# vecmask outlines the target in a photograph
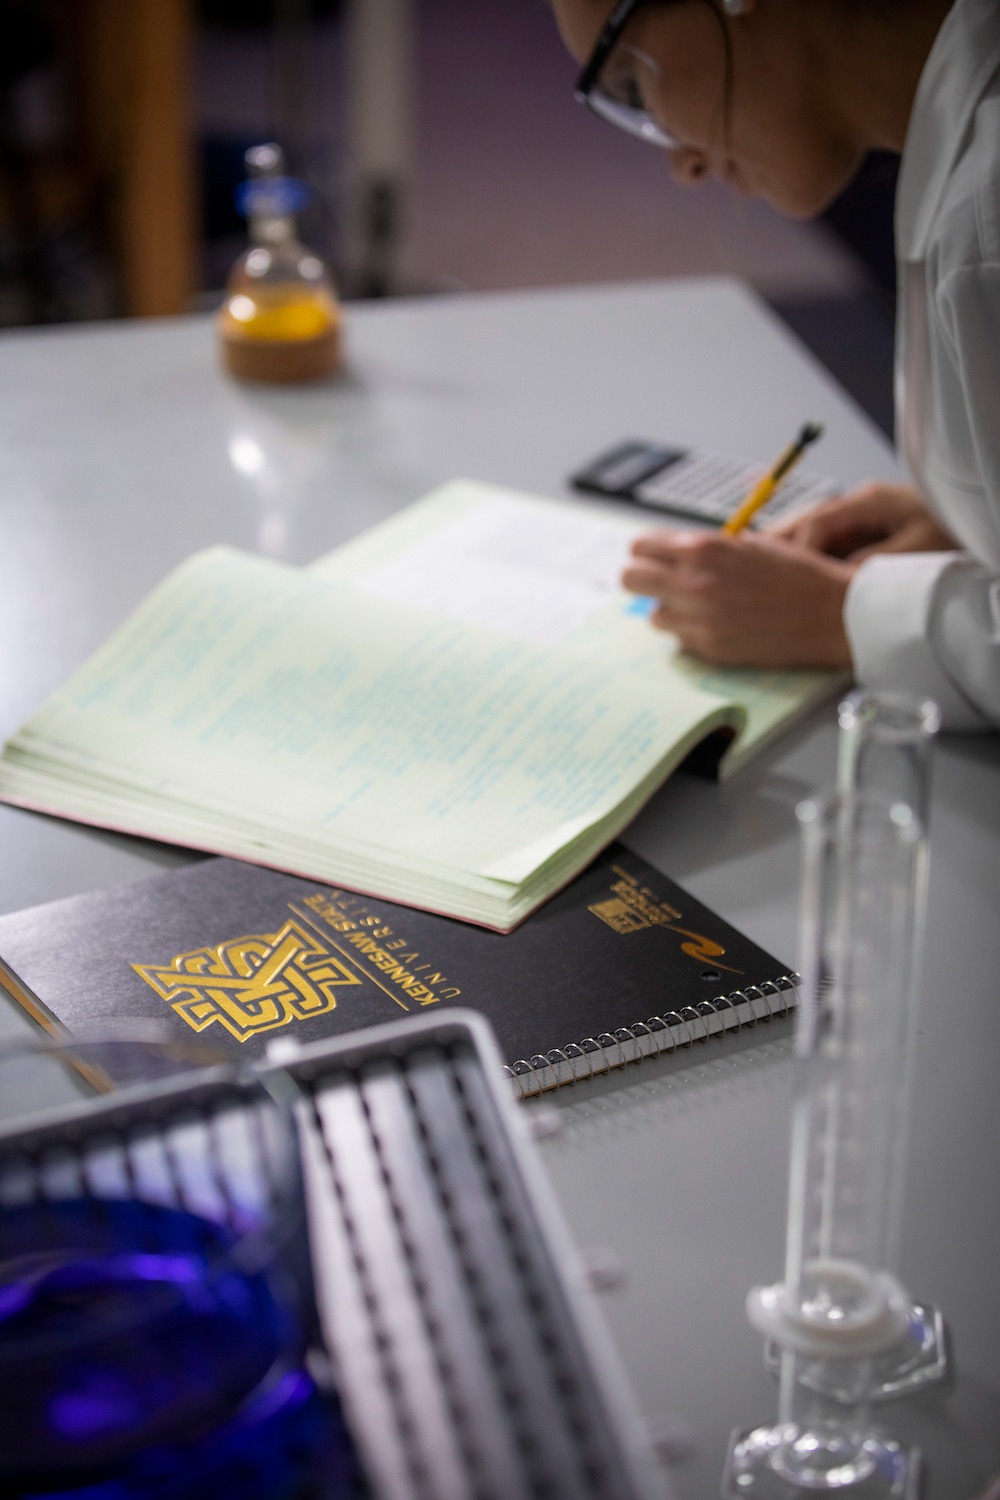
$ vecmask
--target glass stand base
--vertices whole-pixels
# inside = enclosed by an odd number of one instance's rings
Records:
[[[943,1317],[938,1308],[914,1303],[910,1311],[906,1334],[898,1344],[873,1360],[870,1401],[886,1401],[907,1394],[927,1384],[943,1379],[948,1369],[947,1345]],[[836,1383],[837,1364],[830,1360],[811,1362],[802,1358],[799,1364],[799,1380],[801,1384],[831,1398],[849,1403],[856,1401],[856,1387],[840,1390]],[[773,1339],[765,1342],[764,1361],[766,1368],[776,1376],[780,1373],[781,1348]]]
[[[731,1436],[721,1493],[728,1500],[750,1497],[754,1500],[793,1500],[805,1496],[842,1496],[846,1500],[918,1500],[920,1458],[918,1449],[905,1449],[888,1437],[872,1435],[862,1444],[866,1472],[852,1482],[846,1469],[833,1469],[809,1482],[788,1477],[780,1470],[781,1451],[786,1445],[787,1429],[762,1427],[755,1429],[735,1429]]]

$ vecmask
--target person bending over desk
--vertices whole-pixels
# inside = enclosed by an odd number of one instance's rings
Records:
[[[584,67],[577,92],[596,112],[665,150],[676,180],[694,185],[712,173],[738,192],[758,196],[792,217],[816,215],[844,188],[869,148],[903,151],[896,210],[899,307],[897,337],[897,429],[900,446],[916,487],[868,484],[774,530],[727,535],[661,530],[636,541],[624,585],[659,602],[652,621],[711,663],[770,667],[851,665],[863,685],[904,689],[936,698],[948,729],[1000,727],[1000,6],[993,0],[662,0],[551,0],[564,41]]]

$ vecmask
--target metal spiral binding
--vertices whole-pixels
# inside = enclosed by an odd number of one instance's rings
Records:
[[[518,1059],[503,1070],[514,1086],[515,1097],[526,1098],[603,1073],[721,1036],[724,1032],[735,1031],[788,1014],[796,1004],[795,990],[801,977],[793,971],[770,980],[639,1021],[626,1026],[524,1059]]]

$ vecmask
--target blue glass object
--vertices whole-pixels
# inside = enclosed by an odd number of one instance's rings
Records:
[[[302,181],[293,177],[281,175],[264,179],[252,179],[242,182],[236,190],[236,203],[239,213],[245,217],[260,213],[279,215],[297,214],[310,205],[311,195],[307,185]]]
[[[189,1211],[140,1201],[81,1198],[7,1206],[0,1216],[0,1406],[5,1436],[0,1448],[0,1495],[9,1500],[222,1500],[290,1500],[303,1494],[338,1500],[356,1491],[349,1445],[332,1405],[303,1368],[303,1336],[275,1264],[253,1264],[254,1239]]]

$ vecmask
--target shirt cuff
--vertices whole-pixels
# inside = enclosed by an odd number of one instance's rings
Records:
[[[961,692],[937,660],[932,643],[935,596],[940,579],[950,570],[968,565],[964,557],[954,552],[874,555],[863,562],[852,577],[845,600],[844,622],[858,684],[873,689],[893,689],[931,698],[938,704],[943,729],[977,731],[987,727],[987,721]]]

